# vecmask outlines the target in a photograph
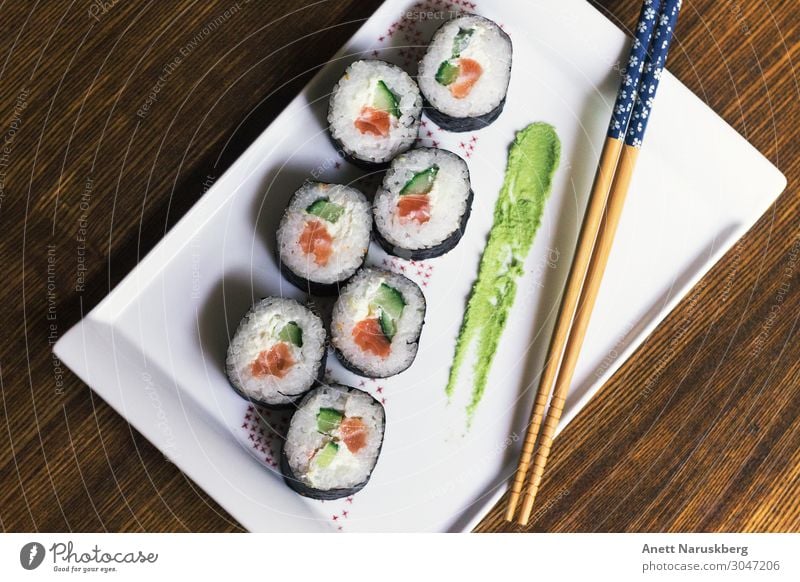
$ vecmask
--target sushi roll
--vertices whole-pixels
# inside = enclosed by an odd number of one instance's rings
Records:
[[[332,90],[329,106],[328,120],[331,137],[346,158],[360,166],[384,165],[399,153],[408,150],[417,138],[422,108],[422,100],[417,85],[408,74],[395,65],[379,60],[360,60],[351,64]]]
[[[509,36],[492,21],[476,15],[468,14],[446,22],[435,32],[424,58],[420,61],[418,80],[420,89],[427,103],[426,114],[441,128],[455,132],[470,131],[483,128],[493,122],[502,112],[510,79],[512,56],[512,44]]]
[[[379,457],[385,429],[385,412],[382,404],[365,392],[341,384],[317,387],[307,395],[299,405],[290,422],[288,433],[282,449],[280,463],[281,471],[288,486],[303,496],[316,499],[329,500],[349,496],[361,490],[367,483]]]
[[[326,343],[327,335],[321,318],[310,309],[291,299],[276,297],[267,297],[254,305],[242,319],[229,345],[226,362],[226,371],[230,384],[239,395],[248,400],[272,408],[281,408],[292,404],[311,388],[324,372],[327,349]]]
[[[425,299],[418,285],[404,276],[387,271],[373,268],[365,268],[356,275],[342,291],[333,308],[331,327],[332,342],[339,360],[347,369],[364,376],[374,378],[388,377],[400,373],[409,367],[415,358],[426,311]]]
[[[473,197],[467,164],[461,157],[447,150],[432,148],[417,148],[395,157],[385,176],[382,187],[377,190],[373,205],[376,239],[388,253],[409,259],[420,260],[440,256],[455,247],[463,233],[470,214]]]
[[[370,206],[365,196],[357,190],[348,186],[315,182],[306,182],[299,188],[290,201],[277,231],[277,241],[278,259],[282,273],[292,284],[309,293],[319,295],[334,295],[341,285],[362,266],[368,249],[372,225]]]

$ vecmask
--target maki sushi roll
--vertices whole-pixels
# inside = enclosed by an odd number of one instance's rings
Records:
[[[493,122],[502,112],[510,79],[512,56],[512,45],[509,36],[492,21],[476,15],[469,14],[451,20],[442,25],[434,35],[427,51],[419,65],[418,81],[421,91],[430,108],[426,107],[426,114],[441,128],[455,132],[472,131],[486,126]]]
[[[385,412],[382,404],[365,392],[341,384],[317,387],[303,399],[291,420],[288,432],[281,454],[281,471],[288,486],[300,494],[314,499],[331,500],[354,494],[366,485],[379,457],[385,429]]]
[[[417,148],[396,157],[387,172],[381,188],[377,191],[373,205],[376,239],[388,253],[410,259],[419,260],[440,256],[455,247],[463,233],[470,214],[473,197],[467,164],[461,157],[447,150],[432,148]]]
[[[410,148],[417,137],[422,107],[422,100],[417,85],[407,73],[395,65],[379,60],[360,60],[351,64],[332,90],[329,106],[328,120],[331,137],[336,145],[349,160],[361,166],[383,165],[399,153]]]
[[[267,297],[254,305],[242,319],[229,345],[226,362],[226,371],[230,384],[239,395],[248,400],[272,408],[280,408],[291,404],[311,388],[315,381],[322,377],[326,356],[326,332],[321,318],[307,307],[291,299],[275,297]]]
[[[333,308],[331,327],[332,342],[340,361],[347,369],[364,376],[374,378],[388,377],[400,373],[409,367],[415,358],[426,311],[425,299],[418,285],[406,277],[392,272],[373,268],[366,268],[359,272],[342,291]]]
[[[372,224],[369,202],[361,192],[348,186],[315,182],[306,182],[299,188],[290,201],[277,231],[278,260],[284,276],[295,285],[308,293],[320,295],[331,295],[336,293],[340,285],[350,277],[362,266],[368,249]]]

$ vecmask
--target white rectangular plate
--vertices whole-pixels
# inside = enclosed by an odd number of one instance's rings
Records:
[[[500,495],[513,467],[575,242],[628,45],[626,36],[583,0],[467,2],[388,0],[228,171],[104,301],[59,341],[54,351],[78,375],[248,529],[264,531],[461,531],[470,529]],[[338,159],[324,129],[328,91],[349,62],[360,57],[381,57],[411,69],[438,22],[419,17],[423,12],[466,8],[501,23],[515,44],[512,78],[504,114],[490,127],[472,134],[448,134],[427,121],[420,137],[461,154],[468,161],[476,194],[472,216],[462,242],[449,255],[422,263],[401,262],[372,247],[368,261],[401,270],[422,285],[429,308],[418,357],[410,370],[385,381],[366,381],[345,371],[330,357],[330,378],[364,388],[386,403],[387,427],[383,451],[369,486],[352,498],[322,503],[301,498],[286,487],[274,466],[279,442],[266,425],[284,426],[285,418],[255,410],[230,391],[222,369],[229,333],[255,298],[274,294],[303,297],[281,278],[272,255],[275,228],[288,197],[306,177],[347,183],[360,173]],[[562,422],[562,429],[695,281],[764,213],[786,184],[780,172],[673,77],[664,78]],[[466,298],[476,273],[514,132],[535,120],[554,124],[563,142],[562,161],[485,394],[468,431],[464,408],[470,392],[467,373],[449,404],[443,391]]]

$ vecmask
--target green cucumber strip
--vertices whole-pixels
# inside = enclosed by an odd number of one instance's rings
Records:
[[[340,411],[330,408],[321,408],[317,414],[316,418],[317,420],[317,428],[320,433],[329,433],[339,427],[344,415]]]
[[[303,343],[302,338],[302,330],[296,322],[291,321],[282,328],[278,334],[278,339],[282,341],[291,343],[298,347],[302,347]]]
[[[471,37],[475,29],[466,29],[460,28],[458,33],[454,36],[453,44],[452,57],[455,58],[459,57],[462,51],[468,46]]]
[[[437,175],[439,170],[438,166],[434,165],[413,175],[400,191],[399,195],[419,195],[429,193],[433,187]]]
[[[401,293],[396,289],[390,286],[385,283],[381,283],[373,299],[373,304],[381,309],[394,319],[399,319],[406,304]]]
[[[459,67],[450,61],[443,61],[439,67],[435,75],[435,79],[440,85],[447,86],[453,83],[457,78],[459,74]]]
[[[385,311],[381,310],[379,318],[379,324],[382,332],[387,339],[391,342],[396,332],[396,324],[394,319]]]
[[[329,466],[338,452],[339,446],[332,441],[329,441],[317,454],[314,460],[318,467],[325,468]]]
[[[342,206],[331,202],[325,198],[321,198],[316,200],[306,208],[306,212],[319,217],[329,222],[334,223],[341,217],[345,210]]]
[[[400,118],[399,104],[395,95],[388,87],[383,80],[378,80],[373,99],[372,106],[377,109],[381,110],[397,118]]]

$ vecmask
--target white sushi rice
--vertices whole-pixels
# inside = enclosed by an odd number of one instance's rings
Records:
[[[352,63],[332,90],[328,116],[331,134],[335,141],[341,144],[347,154],[369,162],[382,163],[388,161],[398,153],[411,147],[417,137],[422,107],[422,100],[417,85],[409,75],[397,66],[378,60],[361,60]],[[362,133],[354,124],[363,107],[370,104],[381,79],[398,99],[400,118],[391,117],[389,135],[385,137]]]
[[[305,397],[291,420],[284,451],[295,478],[321,491],[342,488],[350,488],[365,482],[376,464],[382,443],[385,424],[385,415],[383,407],[366,393],[338,385],[318,387]],[[345,417],[359,417],[366,426],[366,445],[355,453],[351,452],[345,444],[339,441],[339,432],[337,428],[327,435],[318,431],[317,414],[321,408],[331,408],[342,412]],[[313,461],[314,456],[332,439],[340,445],[331,463],[323,468]]]
[[[405,370],[415,358],[418,346],[418,341],[425,315],[425,300],[421,290],[413,281],[401,275],[375,268],[366,268],[359,272],[342,291],[333,308],[331,331],[333,345],[350,364],[372,377],[387,377]],[[391,341],[391,351],[387,357],[383,358],[362,350],[355,342],[352,334],[355,324],[366,319],[377,317],[375,309],[371,304],[382,282],[399,291],[405,302],[405,306],[399,319],[395,321],[396,331]]]
[[[467,210],[467,204],[471,186],[466,162],[457,155],[446,150],[431,148],[421,148],[411,150],[395,158],[385,176],[382,187],[377,191],[373,206],[374,219],[377,229],[386,240],[401,249],[417,250],[433,247],[443,242],[460,227],[462,217]],[[399,193],[414,175],[435,165],[439,168],[432,189],[428,194],[430,206],[430,218],[425,224],[412,220],[401,220],[396,208],[401,197]]]
[[[293,196],[282,219],[277,232],[277,236],[280,259],[292,272],[310,281],[325,284],[335,283],[350,277],[362,264],[368,248],[372,224],[369,203],[363,194],[357,190],[348,186],[315,182],[306,182]],[[309,220],[314,220],[322,222],[333,239],[332,244],[333,252],[326,265],[318,265],[315,261],[314,256],[303,251],[298,241]],[[321,198],[326,198],[331,202],[343,207],[345,211],[334,224],[305,211],[312,203]]]
[[[317,377],[326,346],[326,332],[321,319],[308,308],[291,299],[269,297],[260,301],[248,312],[240,323],[229,345],[226,362],[228,378],[239,390],[252,399],[272,405],[288,404],[310,388]],[[302,335],[302,348],[285,341],[295,363],[283,378],[270,375],[255,377],[251,371],[251,366],[262,351],[267,351],[280,341],[278,335],[285,325],[293,321],[300,327]]]
[[[475,117],[486,114],[495,109],[505,97],[510,79],[512,54],[512,45],[509,37],[492,21],[476,15],[466,15],[447,22],[437,30],[424,57],[420,62],[418,79],[420,90],[433,107],[449,116],[458,118]],[[460,29],[474,29],[467,45],[458,58],[469,58],[478,62],[483,70],[482,74],[466,97],[458,99],[451,94],[449,86],[445,86],[436,81],[435,76],[441,64],[452,57],[453,41]]]

